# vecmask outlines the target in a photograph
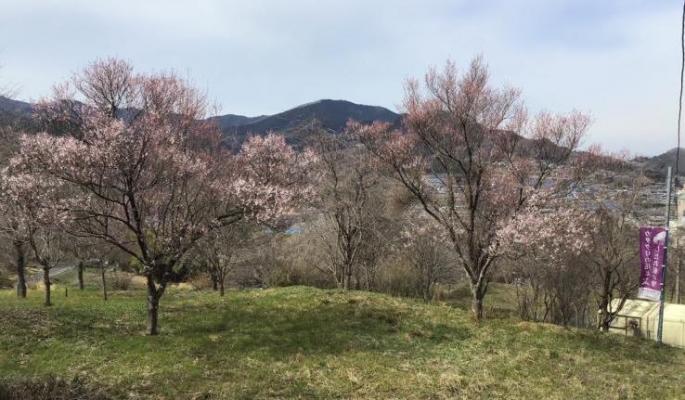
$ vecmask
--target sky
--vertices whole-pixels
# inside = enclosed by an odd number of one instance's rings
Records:
[[[113,56],[127,60],[140,72],[175,71],[203,90],[221,107],[221,112],[252,116],[275,113],[321,98],[344,99],[363,104],[380,105],[397,111],[402,101],[404,80],[422,76],[429,67],[443,65],[448,58],[464,68],[473,57],[481,54],[488,62],[494,84],[520,87],[531,114],[540,111],[565,112],[575,109],[590,113],[594,121],[584,144],[600,143],[607,151],[627,150],[636,155],[655,155],[675,146],[680,65],[680,21],[683,4],[680,0],[195,0],[189,1],[163,0],[0,0],[0,86],[13,87],[16,98],[31,102],[49,94],[52,87],[97,58]]]

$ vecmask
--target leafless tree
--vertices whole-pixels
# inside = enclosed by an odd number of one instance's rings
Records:
[[[599,313],[598,328],[608,332],[611,323],[623,307],[627,299],[634,294],[639,285],[638,250],[635,243],[638,232],[638,217],[636,213],[643,206],[640,202],[646,181],[644,177],[634,178],[632,187],[621,190],[617,189],[603,191],[594,196],[596,228],[591,246],[586,254],[586,260],[592,267],[592,285]]]
[[[205,237],[198,246],[195,252],[200,262],[205,265],[208,273],[219,291],[220,296],[224,296],[226,282],[229,275],[234,269],[237,263],[241,261],[240,258],[245,255],[240,253],[251,241],[253,234],[253,227],[245,223],[240,223],[224,227],[213,232]]]
[[[376,229],[382,208],[370,192],[378,183],[378,176],[367,153],[361,147],[351,144],[349,138],[320,133],[313,143],[318,156],[320,171],[317,187],[318,197],[317,206],[322,216],[320,223],[321,237],[328,254],[328,264],[321,267],[326,269],[331,273],[339,287],[350,289],[361,286],[360,265],[366,261],[368,269],[373,267],[375,255],[372,249],[364,248],[374,242],[374,236],[378,233]]]
[[[427,302],[433,298],[433,291],[436,283],[453,281],[455,273],[454,266],[454,261],[449,250],[440,234],[439,227],[434,227],[434,221],[425,219],[420,216],[414,216],[415,219],[412,224],[415,228],[405,233],[405,245],[403,251],[416,275],[416,284],[422,298]],[[408,224],[404,226],[412,226]]]

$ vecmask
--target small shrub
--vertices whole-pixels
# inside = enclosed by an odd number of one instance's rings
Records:
[[[377,279],[377,285],[380,291],[396,296],[407,297],[419,297],[422,289],[417,285],[418,279],[416,272],[407,263],[395,262],[389,262],[381,268],[380,273]]]
[[[281,268],[272,270],[266,280],[266,285],[273,287],[280,287],[302,285],[320,288],[334,288],[335,284],[330,276],[310,266],[297,263],[289,265],[283,265]]]
[[[131,288],[132,278],[129,274],[126,273],[114,272],[109,278],[107,283],[111,290],[115,290],[126,291]]]
[[[470,301],[472,294],[471,290],[468,284],[458,284],[456,285],[439,285],[436,289],[436,296],[443,300],[459,300],[466,299]]]
[[[198,290],[209,290],[213,288],[212,281],[208,274],[204,273],[198,273],[189,278],[188,283],[193,287]]]
[[[14,287],[14,283],[12,279],[6,274],[4,272],[0,271],[0,289],[10,289]]]

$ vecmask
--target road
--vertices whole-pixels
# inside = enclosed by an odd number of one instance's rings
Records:
[[[50,270],[50,277],[51,279],[67,272],[75,268],[73,265],[71,266],[56,267]],[[28,280],[29,283],[37,283],[43,281],[43,272],[41,271],[37,273],[30,276]]]

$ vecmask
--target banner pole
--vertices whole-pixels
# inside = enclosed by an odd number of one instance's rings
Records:
[[[667,178],[666,182],[667,190],[667,196],[666,219],[665,223],[666,233],[664,248],[664,258],[662,270],[660,301],[659,312],[657,336],[657,342],[662,345],[663,329],[663,323],[664,309],[666,285],[665,284],[668,253],[669,231],[669,225],[671,206],[671,167],[667,167]]]

